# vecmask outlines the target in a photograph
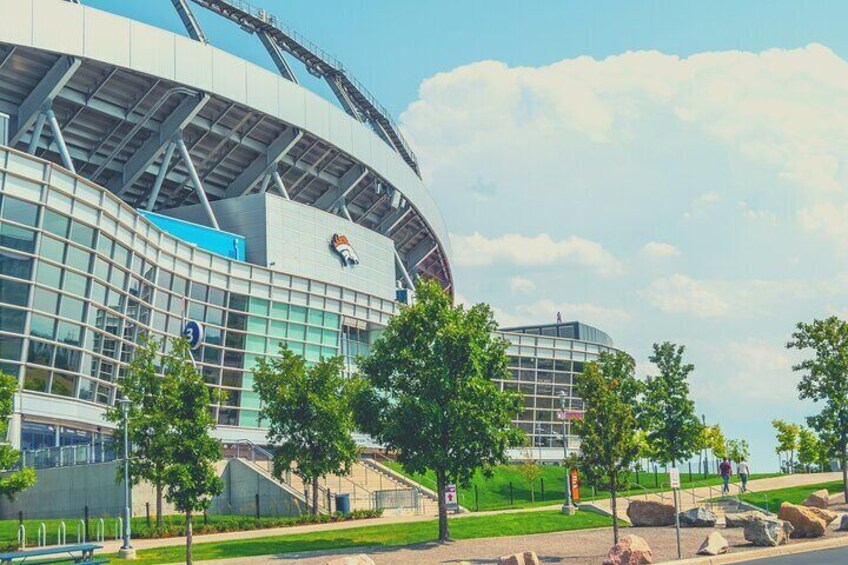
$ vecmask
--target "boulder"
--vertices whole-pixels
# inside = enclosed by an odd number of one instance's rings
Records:
[[[653,563],[652,550],[645,539],[636,535],[630,534],[620,538],[618,543],[610,549],[607,560],[603,561],[604,565],[643,565]]]
[[[749,521],[762,520],[768,518],[765,513],[758,511],[745,511],[747,512],[729,513],[725,515],[725,524],[727,528],[743,528]]]
[[[675,524],[675,510],[674,505],[662,503],[654,501],[632,501],[627,508],[627,515],[632,525],[637,527],[646,526],[667,526]]]
[[[521,553],[517,553],[500,557],[497,565],[540,565],[540,562],[535,552],[530,551],[526,551]]]
[[[823,509],[827,509],[829,505],[829,493],[825,488],[812,493],[803,501],[802,505],[808,507],[814,507]]]
[[[755,546],[771,547],[786,544],[794,528],[791,523],[777,519],[767,518],[762,520],[751,520],[746,523],[744,527],[744,538]]]
[[[364,554],[361,554],[353,556],[342,556],[328,561],[326,565],[375,565],[374,561],[371,558]]]
[[[700,506],[680,513],[679,518],[681,526],[688,527],[714,527],[718,518],[714,512],[703,506]]]
[[[791,523],[794,529],[791,537],[800,538],[809,538],[820,537],[825,534],[827,525],[823,519],[816,515],[813,509],[804,506],[783,502],[779,511],[778,518]]]
[[[848,514],[843,514],[841,518],[840,524],[838,530],[841,531],[848,531]]]
[[[821,519],[825,521],[825,525],[828,525],[837,519],[840,515],[835,512],[817,507],[807,507],[808,510]]]
[[[729,544],[725,538],[718,532],[711,532],[705,539],[699,548],[697,552],[698,555],[705,555],[714,556],[725,553],[729,551]]]

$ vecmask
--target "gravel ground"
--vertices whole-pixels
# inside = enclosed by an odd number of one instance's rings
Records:
[[[325,565],[333,556],[366,553],[379,565],[416,565],[457,564],[461,561],[467,561],[475,565],[496,563],[499,556],[523,550],[534,550],[543,564],[598,565],[603,561],[612,543],[612,529],[607,528],[571,532],[470,540],[462,540],[443,545],[431,543],[387,549],[383,548],[363,549],[340,552],[318,552],[300,555],[269,556],[232,560],[203,562],[209,565],[232,565],[236,563],[247,565]],[[623,528],[621,534],[634,533],[647,539],[653,551],[655,563],[676,559],[676,538],[674,528]],[[707,528],[682,529],[683,557],[694,557],[700,544],[711,530]],[[753,548],[743,538],[742,529],[719,529],[731,546],[731,553]],[[829,532],[828,537],[848,536],[848,532]]]

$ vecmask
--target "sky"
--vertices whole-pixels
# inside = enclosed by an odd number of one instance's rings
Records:
[[[339,58],[397,118],[419,157],[425,181],[443,213],[453,244],[456,288],[461,301],[491,303],[502,325],[553,322],[557,313],[600,327],[636,359],[640,378],[653,373],[648,358],[653,343],[667,340],[686,345],[686,358],[697,367],[690,381],[698,412],[710,423],[721,423],[727,437],[745,439],[751,444],[753,473],[777,468],[772,418],[801,422],[817,408],[797,399],[794,365],[804,355],[785,348],[796,323],[830,315],[848,316],[848,174],[848,37],[844,33],[848,4],[841,2],[565,2],[329,0],[255,1]],[[272,63],[257,40],[195,6],[195,12],[214,44],[270,68]],[[184,34],[167,0],[85,2]],[[305,84],[326,94],[324,86],[306,79]]]

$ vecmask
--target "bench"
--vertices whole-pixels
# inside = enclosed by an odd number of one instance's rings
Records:
[[[102,549],[102,545],[86,543],[78,544],[49,547],[42,547],[30,550],[23,550],[12,552],[0,553],[0,565],[19,565],[25,563],[31,558],[37,558],[49,556],[63,556],[63,558],[45,562],[47,563],[56,562],[66,562],[70,559],[73,563],[81,565],[101,565],[109,562],[109,559],[95,559],[94,554],[95,550]],[[43,560],[38,563],[45,563]]]

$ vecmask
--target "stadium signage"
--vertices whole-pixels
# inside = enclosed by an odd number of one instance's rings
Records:
[[[336,233],[333,236],[330,242],[331,248],[338,254],[342,261],[343,266],[356,265],[360,262],[358,254],[355,251],[350,243],[349,239],[344,235]]]

